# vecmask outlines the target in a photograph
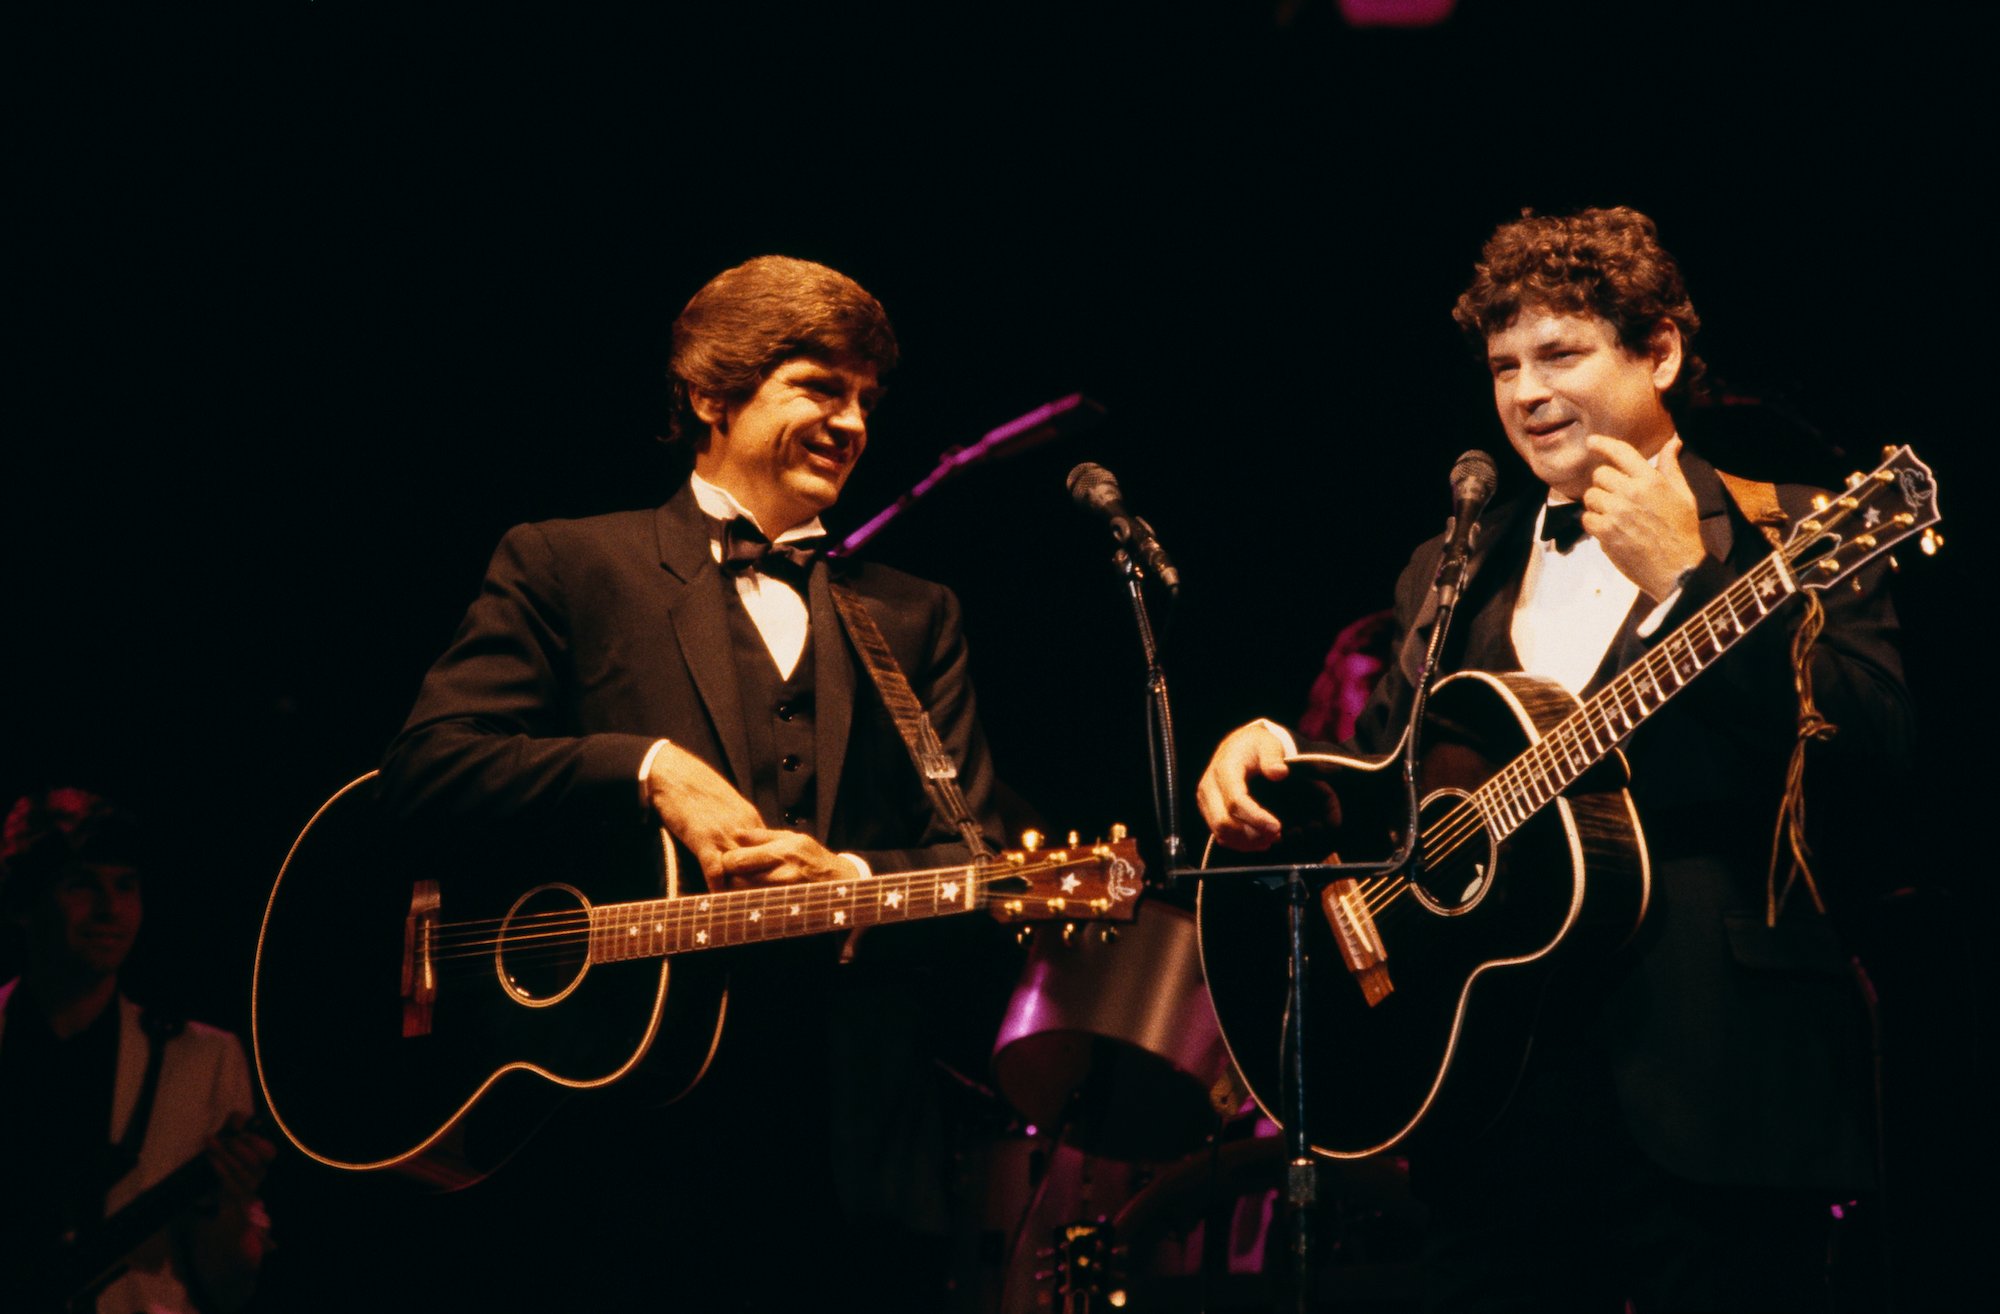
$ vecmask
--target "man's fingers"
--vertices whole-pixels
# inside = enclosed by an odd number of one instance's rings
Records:
[[[1640,455],[1636,448],[1620,439],[1594,434],[1587,437],[1587,449],[1599,457],[1604,466],[1613,467],[1619,472],[1636,478],[1651,469],[1646,458]]]
[[[796,842],[800,837],[781,832],[766,832],[776,836],[768,841],[732,849],[721,855],[721,864],[724,874],[731,879],[755,879],[762,883],[787,883],[802,879],[807,873],[807,867],[799,861],[802,854],[801,846]]]

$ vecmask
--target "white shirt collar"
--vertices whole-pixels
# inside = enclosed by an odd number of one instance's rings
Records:
[[[740,516],[749,519],[762,532],[767,532],[752,514],[728,491],[696,474],[692,474],[689,481],[699,508],[707,515],[725,523]],[[818,515],[809,520],[785,530],[771,539],[776,544],[800,538],[821,535],[825,533]]]

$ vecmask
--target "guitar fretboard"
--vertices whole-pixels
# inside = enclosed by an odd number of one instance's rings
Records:
[[[708,894],[696,894],[594,907],[590,913],[590,961],[604,962],[664,956],[707,949],[970,912],[980,908],[987,877],[971,866],[941,870],[886,874],[843,881],[818,881]]]
[[[1639,725],[1770,614],[1799,587],[1785,563],[1782,550],[1771,554],[1718,596],[1473,793],[1472,800],[1496,839],[1505,839],[1604,757]]]

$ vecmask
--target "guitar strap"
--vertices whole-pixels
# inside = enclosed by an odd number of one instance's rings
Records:
[[[1806,612],[1792,643],[1793,678],[1799,704],[1797,730],[1787,770],[1786,783],[1773,836],[1766,891],[1766,924],[1773,927],[1793,886],[1802,880],[1816,910],[1823,915],[1828,911],[1809,863],[1810,851],[1806,841],[1804,783],[1807,744],[1832,738],[1839,728],[1820,714],[1813,697],[1810,661],[1811,650],[1825,625],[1824,608],[1817,590],[1804,590]],[[1745,479],[1717,470],[1718,475],[1747,519],[1776,547],[1784,545],[1780,529],[1787,521],[1773,484]],[[1781,889],[1779,878],[1780,857],[1789,857]]]
[[[895,660],[890,647],[860,597],[844,584],[830,583],[831,596],[870,675],[905,744],[919,778],[938,815],[955,826],[976,859],[995,856],[977,822],[972,817],[956,781],[957,767],[941,744],[924,708]]]

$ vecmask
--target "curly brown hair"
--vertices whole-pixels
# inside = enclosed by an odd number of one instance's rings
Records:
[[[697,390],[733,404],[748,399],[773,369],[787,360],[806,355],[833,363],[871,365],[880,377],[896,366],[900,351],[885,311],[873,296],[847,275],[811,261],[774,255],[758,257],[716,275],[695,294],[674,322],[668,370],[672,385],[672,407],[666,443],[705,436],[708,427],[693,412],[691,394]]]
[[[1525,209],[1521,218],[1499,226],[1485,244],[1472,282],[1453,307],[1452,316],[1483,360],[1487,337],[1506,328],[1527,308],[1562,314],[1591,314],[1610,322],[1627,351],[1644,353],[1659,322],[1671,321],[1681,333],[1683,366],[1664,398],[1671,404],[1698,398],[1705,364],[1691,346],[1700,325],[1675,259],[1660,245],[1655,221],[1635,209],[1620,207],[1586,209],[1562,216],[1536,215]]]

